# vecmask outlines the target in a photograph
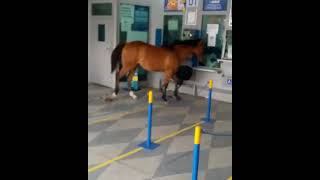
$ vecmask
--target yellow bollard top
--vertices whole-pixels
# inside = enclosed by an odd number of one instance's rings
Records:
[[[195,131],[194,144],[200,144],[201,136],[201,128],[199,125],[195,127]]]
[[[153,94],[151,89],[148,93],[148,103],[150,103],[150,105],[153,101]]]
[[[209,80],[209,85],[208,85],[211,90],[213,87],[213,80]]]
[[[232,180],[232,176],[231,175],[228,179],[228,180]]]

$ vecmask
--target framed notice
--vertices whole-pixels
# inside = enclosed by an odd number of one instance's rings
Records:
[[[204,0],[203,5],[203,10],[206,11],[226,11],[227,9],[227,1],[229,0]]]
[[[188,9],[186,13],[186,19],[185,24],[188,25],[196,25],[197,23],[197,9]]]
[[[164,0],[164,11],[181,11],[185,10],[186,6],[186,0]]]

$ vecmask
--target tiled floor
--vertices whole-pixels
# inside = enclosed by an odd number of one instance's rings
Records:
[[[111,94],[111,89],[106,88],[94,85],[88,85],[88,92],[88,167],[92,167],[98,164],[106,161],[137,148],[138,144],[145,140],[147,127],[147,99],[146,95],[147,89],[145,88],[137,93],[139,99],[135,100],[130,98],[127,91],[122,90],[116,101],[105,102],[103,97],[107,94]],[[193,152],[193,139],[194,129],[192,129],[161,142],[159,147],[152,151],[143,150],[137,153],[123,159],[115,162],[92,173],[88,173],[88,180],[180,180],[191,179],[192,160]],[[214,130],[217,135],[202,134],[200,151],[199,174],[199,180],[225,180],[232,175],[232,104],[221,102],[213,101],[213,111],[217,121],[214,126],[209,124],[202,127],[210,131]],[[205,116],[207,99],[181,94],[182,98],[179,102],[172,98],[169,98],[169,102],[165,103],[160,100],[160,95],[158,91],[154,90],[155,98],[153,112],[153,119],[152,138],[155,139],[186,127],[197,122]],[[97,121],[101,123],[91,124]],[[173,92],[168,92],[169,96]]]

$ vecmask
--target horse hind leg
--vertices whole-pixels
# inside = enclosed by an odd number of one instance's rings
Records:
[[[167,88],[171,78],[172,78],[172,77],[174,73],[170,72],[166,71],[168,72],[165,72],[165,75],[163,84],[161,89],[162,93],[162,99],[165,101],[167,101],[166,94]]]
[[[112,97],[116,97],[119,91],[119,71],[117,71],[116,74],[116,82],[114,92],[112,93]]]
[[[116,73],[116,86],[114,91],[112,95],[112,97],[115,97],[113,98],[117,97],[117,95],[120,89],[119,86],[119,82],[122,77],[128,73],[130,69],[124,66],[123,66],[120,71]]]
[[[178,95],[178,91],[183,82],[183,80],[181,80],[176,77],[174,77],[175,83],[174,96],[175,96],[177,101],[180,101],[181,99],[182,98]]]

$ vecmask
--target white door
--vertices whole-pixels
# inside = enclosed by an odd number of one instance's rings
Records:
[[[109,87],[114,88],[115,84],[115,73],[111,73],[111,54],[113,49],[116,44],[116,30],[115,15],[116,9],[115,4],[110,0],[99,1],[99,2],[95,1],[91,2],[91,8],[88,9],[91,10],[90,17],[91,15],[90,22],[91,26],[89,32],[90,54],[88,66],[89,66],[89,82],[97,83],[98,84]],[[111,11],[112,12],[101,15],[100,16],[99,12],[92,13],[92,9],[94,8],[98,11],[103,11],[106,4],[108,4],[109,8],[112,6]]]

